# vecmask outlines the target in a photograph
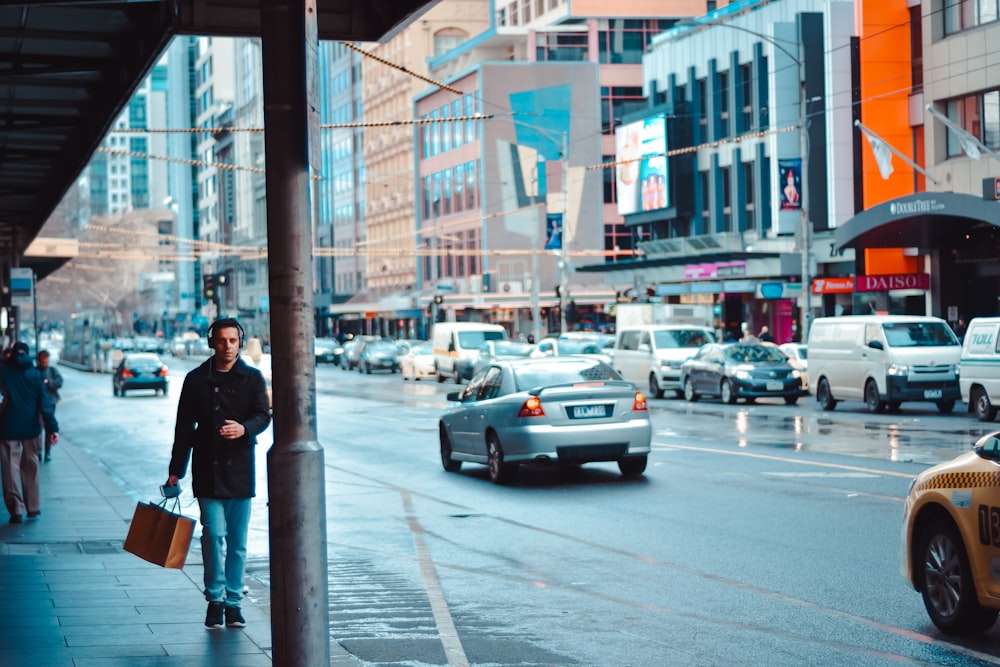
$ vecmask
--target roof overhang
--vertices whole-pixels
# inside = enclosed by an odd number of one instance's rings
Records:
[[[987,200],[973,195],[950,192],[923,192],[888,201],[861,212],[834,230],[834,239],[837,247],[866,248],[912,247],[935,248],[946,247],[959,229],[984,226],[995,227],[1000,226],[1000,202]]]

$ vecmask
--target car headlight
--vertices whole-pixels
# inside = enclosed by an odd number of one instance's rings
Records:
[[[735,372],[735,376],[737,379],[747,381],[751,379],[751,374],[746,370],[740,369]]]
[[[794,378],[801,378],[801,373],[798,369],[793,369],[791,375]]]
[[[909,369],[907,365],[901,364],[891,364],[887,369],[887,374],[891,376],[907,376],[909,373]]]
[[[660,364],[662,368],[675,369],[679,369],[682,363],[681,361],[673,360],[661,360]]]

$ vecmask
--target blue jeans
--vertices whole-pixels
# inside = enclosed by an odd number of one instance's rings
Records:
[[[205,600],[224,602],[226,606],[238,607],[243,596],[247,536],[251,507],[251,499],[220,499],[198,498],[201,512],[202,533],[201,540],[204,569]]]

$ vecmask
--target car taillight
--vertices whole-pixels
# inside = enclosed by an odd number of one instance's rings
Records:
[[[517,416],[520,418],[526,417],[543,416],[545,415],[539,398],[533,396],[525,401],[520,410]]]
[[[134,375],[129,369],[125,368],[124,370],[123,368],[122,374],[123,378],[130,378],[134,377]]]
[[[168,367],[164,366],[159,370],[158,375],[162,377],[167,377],[168,375]]]
[[[636,391],[633,406],[633,411],[647,411],[647,403],[645,395],[640,391]]]

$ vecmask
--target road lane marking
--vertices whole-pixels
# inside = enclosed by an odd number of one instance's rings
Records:
[[[422,577],[440,639],[447,658],[449,667],[471,667],[469,663],[450,612],[435,566],[424,538],[424,532],[413,507],[411,494],[403,489],[399,489],[403,499],[407,523],[410,529]]]
[[[867,473],[876,475],[897,477],[911,479],[917,477],[916,473],[893,471],[834,463],[811,461],[806,461],[799,459],[750,452],[726,450],[707,447],[703,447],[658,443],[653,443],[653,446],[660,448],[747,457],[794,464],[799,465]]]

